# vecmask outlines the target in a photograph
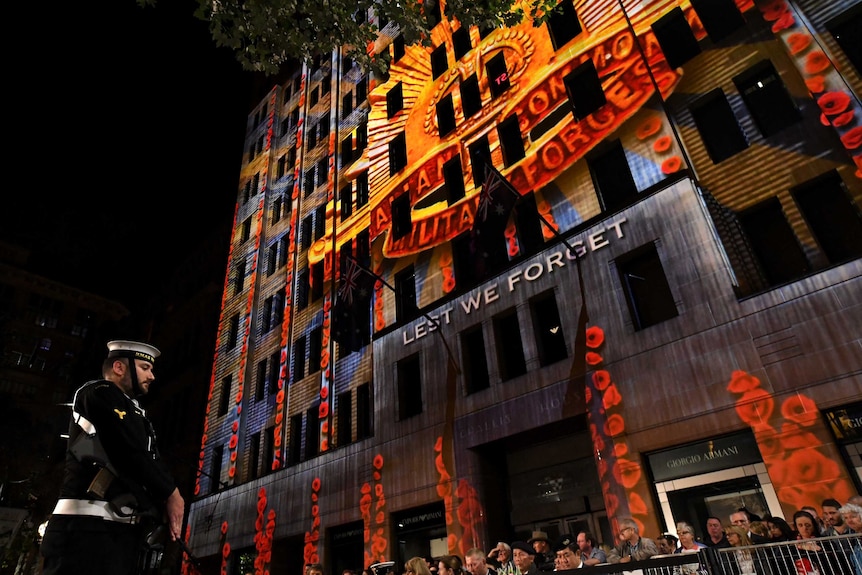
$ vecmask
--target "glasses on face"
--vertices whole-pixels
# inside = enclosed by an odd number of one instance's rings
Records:
[[[619,531],[619,535],[621,536],[632,529],[631,527],[625,527]]]

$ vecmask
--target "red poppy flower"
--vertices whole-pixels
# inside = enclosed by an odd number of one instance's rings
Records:
[[[630,512],[634,515],[644,515],[648,513],[648,509],[644,501],[638,493],[634,492],[630,492],[628,496]],[[640,529],[644,529],[641,526]]]
[[[848,124],[853,121],[855,114],[854,110],[851,109],[846,112],[841,114],[837,116],[832,119],[832,125],[836,127],[842,127]]]
[[[803,51],[809,47],[811,43],[811,36],[804,33],[794,32],[787,37],[787,43],[790,49],[790,54],[795,55]]]
[[[782,415],[788,420],[804,426],[809,426],[816,422],[819,417],[819,411],[814,401],[806,396],[798,393],[789,397],[782,403],[781,410]]]
[[[815,434],[802,428],[799,424],[795,423],[786,422],[782,424],[780,439],[783,449],[788,450],[800,449],[817,447],[823,443]]]
[[[817,99],[817,104],[826,115],[831,116],[840,114],[844,112],[850,104],[851,100],[849,95],[840,91],[830,91]]]
[[[604,341],[604,333],[602,329],[598,326],[592,326],[587,328],[586,335],[586,344],[588,348],[595,349],[602,345]]]
[[[325,387],[321,387],[320,394],[321,399],[327,399],[329,390],[328,387],[323,386]]]
[[[231,478],[235,477],[236,471],[236,470],[235,466],[234,466],[230,468],[228,474],[230,478]]]
[[[618,484],[622,485],[629,490],[637,484],[641,477],[641,466],[637,463],[623,458],[619,458],[613,468],[613,475]]]
[[[320,403],[318,411],[319,411],[319,418],[322,419],[328,417],[329,411],[329,406],[328,402],[325,401]]]
[[[284,402],[284,397],[285,393],[283,389],[278,391],[276,398],[276,403],[280,404]]]
[[[237,447],[238,439],[237,435],[232,435],[229,441],[229,448],[232,450],[236,448]]]
[[[624,442],[619,442],[614,444],[613,451],[615,456],[619,457],[623,457],[627,454],[629,450],[627,444]]]
[[[654,151],[658,153],[663,153],[669,150],[672,144],[672,140],[670,136],[665,135],[660,137],[654,142],[653,147]]]
[[[768,421],[771,416],[774,409],[774,400],[771,394],[762,389],[755,389],[745,393],[737,400],[735,408],[740,419],[745,423],[749,425],[754,425],[759,423]]]
[[[661,168],[662,172],[667,175],[672,174],[676,172],[681,168],[682,162],[681,158],[678,156],[674,156],[669,158],[662,163]]]
[[[727,389],[732,393],[744,393],[752,390],[760,386],[760,382],[758,378],[747,373],[747,372],[740,370],[736,370],[732,373],[730,382]]]
[[[818,50],[813,52],[812,52],[807,55],[804,69],[807,74],[812,75],[818,74],[826,70],[831,65],[827,56],[822,51]]]
[[[382,469],[384,460],[383,461],[383,456],[380,454],[376,454],[373,460],[373,467],[376,469]]]
[[[234,452],[231,452],[230,459],[231,462],[235,462],[237,457],[237,455],[236,451],[232,451]]]
[[[321,486],[321,479],[319,478],[314,478],[312,482],[312,490],[316,492],[320,490]]]
[[[779,20],[776,20],[771,29],[773,33],[778,33],[783,30],[791,28],[795,25],[795,19],[792,13],[788,11],[780,16]]]
[[[625,423],[623,417],[618,414],[613,414],[608,417],[604,427],[604,433],[609,436],[614,437],[622,433],[625,429]]]
[[[226,534],[228,530],[228,522],[226,521],[224,521],[221,526],[221,532],[222,534]]]
[[[643,140],[657,133],[662,128],[662,122],[660,116],[654,115],[645,119],[636,129],[636,136],[639,140]]]
[[[231,548],[229,543],[225,542],[222,549],[222,554],[224,558],[225,558],[229,557]]]
[[[587,352],[586,357],[586,364],[593,366],[601,364],[603,360],[602,356],[600,354],[590,351],[592,352]]]
[[[761,11],[765,20],[770,22],[776,20],[789,10],[789,9],[785,0],[774,0],[765,5],[761,6]]]
[[[617,386],[615,384],[611,384],[606,390],[603,395],[603,405],[606,410],[609,410],[614,407],[618,405],[622,402],[622,397],[618,390]]]
[[[611,382],[611,378],[610,373],[606,370],[597,370],[592,374],[592,379],[595,386],[598,390],[602,390],[606,389]]]
[[[862,145],[862,127],[858,126],[853,128],[843,135],[841,137],[841,141],[845,148],[850,150],[854,150]]]
[[[449,293],[455,289],[456,283],[454,277],[449,277],[443,280],[443,289],[444,293]]]

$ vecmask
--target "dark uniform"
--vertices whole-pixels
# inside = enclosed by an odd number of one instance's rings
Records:
[[[146,535],[161,518],[161,505],[176,488],[175,482],[158,455],[154,431],[142,408],[112,381],[102,379],[88,382],[75,393],[64,476],[59,500],[47,527],[41,546],[44,559],[43,575],[97,575],[122,575],[135,573]],[[117,476],[102,470],[102,477],[112,478],[109,483],[93,484],[94,478],[106,464]],[[151,357],[134,356],[152,361],[159,350],[139,343],[156,351]],[[93,446],[94,436],[102,446]],[[134,361],[130,359],[130,368],[134,374]]]

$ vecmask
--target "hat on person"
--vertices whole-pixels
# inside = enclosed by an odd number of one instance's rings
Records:
[[[547,533],[540,531],[532,531],[532,537],[526,542],[532,545],[536,541],[543,541],[548,542],[549,540]]]
[[[121,357],[143,360],[153,364],[155,360],[161,353],[157,348],[149,344],[126,340],[115,340],[107,343],[108,351],[108,358]]]
[[[522,541],[515,541],[511,543],[511,547],[513,550],[517,549],[522,551],[530,555],[535,555],[535,551],[529,543]]]
[[[564,534],[555,542],[552,548],[554,552],[560,551],[566,548],[571,546],[576,540],[574,536],[570,534]]]

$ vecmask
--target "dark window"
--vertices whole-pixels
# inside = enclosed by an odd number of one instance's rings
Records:
[[[310,274],[310,282],[309,289],[311,302],[316,301],[322,297],[323,293],[324,262],[321,261],[310,266],[311,273]]]
[[[356,401],[357,409],[357,413],[356,417],[357,423],[357,440],[367,438],[372,436],[373,407],[371,401],[371,392],[369,383],[365,383],[357,387],[357,397]]]
[[[635,331],[641,330],[677,316],[678,312],[655,245],[650,243],[621,256],[617,261],[618,272]]]
[[[300,271],[297,277],[297,281],[296,285],[297,291],[297,308],[301,310],[307,308],[309,303],[309,271],[307,268]]]
[[[213,452],[210,472],[211,490],[213,492],[217,492],[222,488],[221,481],[221,475],[224,452],[224,446],[221,445],[214,447]]]
[[[856,69],[857,73],[862,73],[862,36],[859,32],[862,28],[862,3],[857,3],[846,11],[833,19],[826,23],[826,27],[847,56],[851,63]]]
[[[316,208],[314,214],[314,237],[315,241],[321,239],[325,235],[326,219],[325,221],[326,205],[321,205]]]
[[[483,169],[483,159],[489,159],[491,158],[489,141],[487,135],[477,138],[469,147],[469,152],[471,165],[471,169],[474,187],[481,187],[484,178]]]
[[[505,166],[510,166],[525,157],[525,150],[518,120],[517,114],[513,114],[498,124],[497,129],[503,153]]]
[[[321,82],[321,86],[322,94],[329,94],[331,90],[332,77],[332,73],[330,72],[323,78]]]
[[[353,109],[353,96],[352,92],[349,92],[343,96],[342,101],[342,119],[346,118],[352,113]]]
[[[407,160],[406,137],[404,132],[401,132],[390,141],[388,146],[389,156],[389,160],[390,176],[393,176],[407,166]]]
[[[341,167],[344,168],[350,165],[353,159],[353,138],[352,134],[350,134],[342,140],[341,145]]]
[[[493,317],[494,334],[498,363],[501,379],[505,381],[526,373],[526,364],[521,337],[521,330],[515,307]]]
[[[232,376],[228,375],[223,378],[221,384],[221,391],[217,413],[220,416],[226,415],[229,408],[232,391]]]
[[[302,220],[300,234],[300,242],[301,248],[306,249],[311,245],[313,225],[313,217],[311,213]]]
[[[341,188],[339,195],[341,214],[342,221],[346,219],[352,214],[352,203],[353,199],[352,192],[352,186],[349,182]]]
[[[246,273],[246,261],[243,259],[237,263],[235,270],[234,283],[234,289],[237,294],[243,292]]]
[[[445,163],[443,167],[443,175],[447,190],[447,201],[448,205],[455,203],[465,196],[464,174],[461,165],[461,156],[458,154]]]
[[[262,400],[265,394],[266,387],[267,367],[267,360],[265,359],[257,362],[255,393],[255,401],[259,401]]]
[[[278,267],[283,267],[286,265],[288,254],[288,236],[282,236],[279,240],[279,252]]]
[[[296,148],[294,145],[288,152],[288,165],[292,171],[296,162]],[[287,202],[288,210],[290,209],[290,202]]]
[[[250,237],[251,232],[252,218],[248,217],[242,224],[241,235],[241,242],[246,242]]]
[[[317,104],[319,100],[319,89],[320,88],[316,87],[311,91],[309,99],[310,101],[310,105],[313,106]]]
[[[317,144],[317,127],[315,126],[307,131],[307,144],[309,148],[314,148]]]
[[[284,117],[286,118],[283,118],[280,124],[280,136],[284,137],[288,134],[289,128],[289,117]]]
[[[763,201],[739,213],[740,221],[750,241],[753,250],[764,272],[768,283],[773,286],[791,281],[807,274],[810,270],[809,264],[777,198],[775,197]]]
[[[486,71],[492,96],[496,98],[508,89],[510,85],[505,58],[503,52],[499,52],[486,63]]]
[[[362,103],[367,99],[367,76],[363,76],[356,85],[356,105],[358,106]]]
[[[588,155],[587,162],[596,189],[602,202],[605,211],[615,211],[631,203],[637,196],[637,189],[626,158],[624,149],[618,139],[603,145],[592,153]]]
[[[261,437],[261,432],[257,432],[252,435],[250,449],[251,447],[249,470],[250,478],[253,479],[257,478],[260,474],[260,455],[262,438]]]
[[[652,29],[670,67],[675,68],[681,66],[702,51],[681,9],[678,7],[673,9],[652,24]]]
[[[358,262],[367,267],[370,267],[370,242],[369,238],[370,234],[368,229],[366,228],[357,233],[355,240],[356,248],[356,258]]]
[[[606,103],[606,98],[596,69],[592,60],[587,60],[564,77],[564,83],[569,100],[572,106],[575,119],[581,120],[597,110]]]
[[[448,94],[439,100],[436,106],[436,116],[438,127],[439,136],[444,137],[456,129],[456,120],[452,94]]]
[[[273,295],[264,300],[263,311],[262,309],[260,321],[262,334],[269,332],[272,327],[273,297]]]
[[[414,355],[397,362],[398,417],[400,421],[422,413],[422,389],[421,368],[419,355]]]
[[[299,463],[301,460],[302,423],[302,414],[301,413],[290,416],[290,433],[289,446],[287,458],[288,465],[293,465]]]
[[[400,82],[387,92],[386,98],[387,106],[387,117],[390,118],[394,117],[396,113],[403,109],[403,87],[401,82]]]
[[[424,8],[426,15],[426,21],[429,31],[441,21],[442,17],[440,3],[436,0],[424,0]]]
[[[285,173],[286,163],[286,158],[283,154],[278,160],[277,165],[277,173],[276,177],[279,178],[283,177]]]
[[[545,246],[544,234],[544,224],[542,223],[538,208],[536,205],[534,194],[531,192],[522,196],[518,201],[518,209],[514,212],[517,234],[521,255],[537,253]]]
[[[391,201],[392,232],[393,236],[393,240],[397,240],[409,234],[412,230],[411,206],[409,192],[403,192]]]
[[[311,195],[315,188],[314,181],[314,169],[310,169],[305,172],[304,177],[304,194],[306,198]]]
[[[228,349],[234,349],[238,343],[239,331],[239,313],[230,318],[228,327],[227,340],[226,344]]]
[[[298,381],[305,377],[306,349],[306,336],[304,335],[296,339],[294,343],[293,353],[294,365],[293,373],[294,377],[293,376],[294,381]]]
[[[702,138],[707,151],[714,163],[718,163],[747,148],[749,144],[723,91],[719,87],[703,96],[691,107],[692,118]]]
[[[275,272],[277,268],[278,250],[278,244],[279,243],[275,242],[268,247],[266,261],[266,276],[272,276]]]
[[[717,42],[728,36],[736,30],[744,25],[745,21],[734,0],[691,0],[692,5],[711,40]]]
[[[317,186],[323,185],[327,182],[328,176],[328,158],[324,157],[318,161],[316,170],[317,174]]]
[[[320,366],[322,346],[322,327],[316,327],[309,332],[309,359],[310,363],[309,368],[309,374],[318,372],[320,370]],[[320,265],[322,268],[322,262]]]
[[[432,51],[430,57],[432,76],[435,79],[445,72],[448,68],[447,45],[443,43]]]
[[[474,73],[460,82],[460,92],[462,104],[462,110],[465,118],[471,117],[477,113],[482,109],[481,95],[477,77]]]
[[[359,152],[365,149],[367,145],[367,123],[362,123],[357,127],[356,132],[356,151]]]
[[[270,394],[278,393],[279,388],[280,367],[281,356],[280,352],[276,351],[270,355],[268,366],[268,390]]]
[[[404,56],[405,52],[405,41],[403,35],[399,35],[393,40],[392,45],[393,49],[392,62],[397,62],[400,58]]]
[[[466,330],[460,334],[461,346],[462,369],[466,393],[469,395],[490,387],[490,383],[483,331],[481,324],[470,329]]]
[[[452,34],[453,47],[455,59],[459,60],[471,50],[472,50],[472,45],[470,37],[469,28],[465,26],[462,26]]]
[[[272,201],[271,214],[271,224],[277,223],[281,220],[283,208],[283,197],[277,197]]]
[[[802,119],[800,113],[777,71],[770,60],[763,60],[732,79],[761,133],[767,137],[772,135],[793,124],[798,123]]]
[[[415,272],[414,266],[411,264],[395,274],[396,315],[397,321],[402,321],[407,320],[414,316],[417,310],[416,297]]]
[[[791,192],[815,238],[831,264],[835,264],[856,258],[862,257],[862,215],[837,172],[831,171],[826,174],[795,188]]]
[[[263,473],[264,475],[271,471],[272,471],[272,466],[275,456],[275,433],[276,435],[275,427],[269,427],[265,430],[263,439],[264,443],[263,448]]]
[[[352,395],[350,391],[346,391],[337,395],[336,410],[337,430],[336,443],[339,447],[351,443],[352,431]]]
[[[533,327],[535,333],[539,359],[539,363],[542,367],[550,365],[566,358],[567,354],[566,344],[555,296],[554,291],[551,290],[530,299],[530,305]]]
[[[368,176],[367,172],[363,172],[356,178],[356,207],[358,208],[367,204],[369,200],[369,193]]]
[[[557,51],[570,41],[576,37],[582,30],[577,14],[573,5],[572,0],[562,0],[557,6],[549,18],[547,23],[551,41],[555,51]]]
[[[306,436],[305,449],[305,458],[306,460],[318,455],[319,451],[320,428],[319,413],[319,406],[314,406],[306,410],[306,427],[305,432]]]
[[[280,327],[284,319],[285,297],[285,289],[280,289],[273,297],[273,305],[272,328],[276,328]]]

